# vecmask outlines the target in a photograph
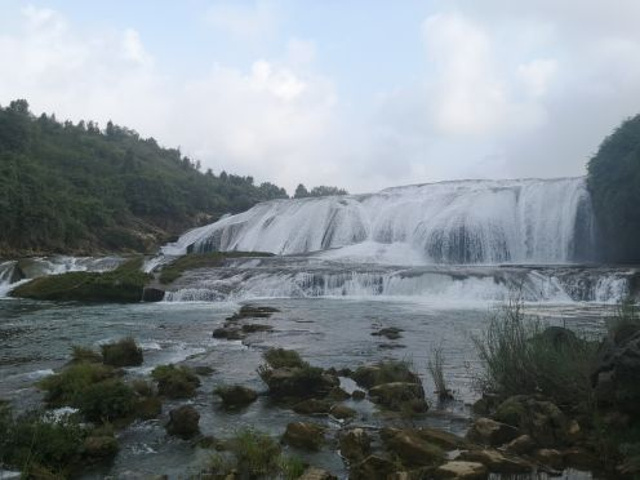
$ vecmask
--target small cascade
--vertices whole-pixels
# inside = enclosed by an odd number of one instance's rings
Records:
[[[187,232],[177,242],[164,247],[163,252],[168,255],[180,255],[188,252],[229,251],[261,251],[290,255],[339,249],[356,245],[393,246],[394,251],[405,250],[420,263],[435,264],[567,263],[592,259],[593,253],[593,230],[590,198],[583,178],[546,180],[486,180],[447,182],[387,189],[376,194],[278,200],[262,203],[243,213],[226,217],[213,224]]]
[[[437,266],[406,267],[378,266],[325,261],[312,257],[276,257],[264,259],[235,260],[224,267],[188,272],[166,295],[165,301],[238,301],[263,298],[347,297],[356,298],[408,298],[446,304],[463,304],[467,302],[503,301],[518,296],[528,302],[568,303],[573,302],[617,303],[629,293],[629,287],[636,272],[631,270],[622,271],[607,269],[576,267],[502,267],[480,266],[475,267]]]

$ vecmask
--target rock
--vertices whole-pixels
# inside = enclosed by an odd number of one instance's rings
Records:
[[[341,420],[355,417],[357,415],[357,411],[353,409],[343,405],[338,404],[332,407],[330,411],[330,414],[337,419]]]
[[[596,398],[600,406],[609,408],[632,415],[640,415],[640,384],[637,380],[640,376],[640,333],[637,326],[629,326],[625,328],[619,327],[617,330],[618,334],[613,339],[609,339],[602,345],[597,366],[592,376],[592,380],[595,388]]]
[[[351,376],[358,385],[364,388],[369,389],[382,384],[398,382],[411,383],[421,385],[421,380],[417,374],[409,370],[408,366],[405,362],[393,361],[388,361],[375,365],[367,365],[359,367]]]
[[[325,440],[324,438],[325,428],[322,426],[317,424],[301,422],[294,422],[288,424],[282,439],[284,443],[297,448],[312,451],[316,451],[323,445]]]
[[[241,307],[239,311],[235,313],[230,317],[225,320],[229,321],[233,321],[245,318],[269,318],[275,313],[281,311],[276,308],[272,307],[246,305]]]
[[[364,400],[366,398],[366,394],[364,391],[360,390],[354,390],[351,396],[353,400],[358,401]]]
[[[199,433],[199,423],[200,415],[194,407],[187,405],[185,405],[170,411],[170,420],[166,427],[167,432],[171,435],[177,436],[184,439],[188,439]]]
[[[462,452],[458,459],[463,461],[467,461],[480,463],[486,466],[490,472],[499,473],[524,473],[531,472],[534,467],[532,464],[520,458],[507,456],[496,450],[488,449],[486,450],[471,450]]]
[[[254,402],[258,396],[256,392],[250,388],[238,385],[233,386],[223,387],[217,388],[214,393],[220,397],[225,407],[242,407]]]
[[[416,431],[408,429],[396,429],[386,428],[382,430],[381,435],[386,449],[400,458],[405,465],[418,467],[423,466],[433,466],[441,464],[444,460],[444,453],[439,447],[421,438]]]
[[[565,415],[556,405],[551,402],[531,396],[519,395],[508,398],[498,407],[494,415],[495,420],[517,427],[523,433],[529,434],[539,445],[548,447],[567,444],[569,440],[568,426],[569,422]]]
[[[233,326],[226,326],[215,329],[212,334],[213,338],[231,340],[241,340],[245,338],[245,335],[241,328]]]
[[[322,469],[314,467],[309,467],[303,472],[302,476],[298,477],[298,480],[337,480],[337,477]]]
[[[212,375],[215,371],[216,370],[211,367],[207,366],[201,366],[196,366],[192,369],[197,375],[202,376],[208,376]]]
[[[142,294],[142,302],[159,302],[163,300],[165,295],[165,291],[161,289],[152,287],[144,287]]]
[[[491,446],[500,446],[513,440],[521,434],[517,428],[488,418],[481,417],[476,420],[467,433],[466,438],[472,442],[478,443]]]
[[[340,387],[335,387],[329,392],[328,396],[331,400],[338,401],[343,401],[348,399],[352,396]]]
[[[156,418],[162,413],[162,402],[160,398],[156,397],[145,397],[138,400],[135,411],[138,418],[145,420]]]
[[[260,332],[266,332],[271,331],[273,330],[273,326],[261,324],[245,324],[243,325],[242,325],[241,329],[243,333],[248,334]]]
[[[543,332],[533,339],[534,341],[541,340],[551,345],[557,349],[573,346],[579,342],[579,340],[575,333],[569,329],[557,326],[548,326]]]
[[[293,411],[299,414],[308,415],[324,415],[328,414],[331,409],[332,405],[331,401],[312,398],[298,403],[293,406]]]
[[[260,372],[261,378],[268,385],[270,395],[282,398],[298,398],[325,397],[335,387],[339,385],[339,381],[338,377],[326,374],[319,367],[305,367],[265,369]]]
[[[538,462],[544,466],[556,471],[561,471],[564,467],[564,461],[563,454],[557,450],[551,449],[540,449],[535,452],[533,456]]]
[[[506,445],[505,449],[509,452],[518,455],[528,454],[532,452],[537,446],[536,442],[530,436],[525,434],[526,435],[521,435],[510,442]]]
[[[416,429],[416,432],[421,438],[447,451],[468,448],[469,442],[465,439],[452,433],[442,430],[426,427]]]
[[[338,436],[341,455],[346,458],[351,462],[360,461],[369,455],[371,451],[371,439],[364,429],[360,428],[354,428]]]
[[[93,459],[103,459],[110,458],[116,455],[119,449],[117,441],[113,436],[88,436],[84,442],[84,454]],[[1,474],[0,478],[3,478]]]
[[[472,405],[472,411],[476,414],[485,416],[489,414],[496,409],[500,402],[498,395],[483,394],[483,396]]]
[[[568,468],[569,467],[584,471],[590,471],[598,468],[598,455],[595,453],[580,447],[572,447],[562,452],[564,462]]]
[[[398,339],[402,337],[401,333],[403,330],[399,328],[393,327],[386,327],[388,328],[383,328],[378,331],[371,334],[373,336],[383,336],[390,340],[394,340]]]
[[[396,471],[397,467],[393,462],[385,458],[375,455],[370,455],[350,469],[349,480],[385,480]]]
[[[422,385],[414,383],[402,382],[394,382],[379,385],[372,388],[369,392],[371,400],[375,403],[383,406],[391,410],[399,411],[404,403],[416,400],[424,400],[425,396]],[[424,403],[425,407],[423,411],[427,410],[428,406]]]
[[[452,478],[458,480],[478,480],[487,478],[488,474],[488,470],[482,463],[463,461],[450,461],[438,467],[433,474],[433,477],[437,479],[443,479]]]

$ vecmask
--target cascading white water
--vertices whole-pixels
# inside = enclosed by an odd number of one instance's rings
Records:
[[[376,252],[383,246],[391,246],[396,258],[406,256],[405,264],[426,264],[566,263],[587,258],[592,246],[590,201],[583,177],[547,180],[532,179],[500,181],[486,180],[449,182],[393,188],[371,195],[340,196],[272,201],[259,204],[246,212],[224,218],[213,224],[187,232],[175,243],[163,247],[164,254],[180,255],[190,251],[262,251],[280,254],[297,254],[338,249],[358,245],[370,250],[365,256],[377,263]]]

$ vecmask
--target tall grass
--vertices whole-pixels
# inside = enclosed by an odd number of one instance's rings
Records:
[[[498,308],[483,335],[472,338],[484,367],[484,373],[480,379],[482,391],[494,393],[504,397],[520,394],[541,394],[552,399],[560,405],[590,405],[592,400],[591,376],[598,346],[596,342],[591,342],[569,335],[559,340],[545,333],[546,325],[538,318],[525,315],[521,300],[511,300]]]
[[[437,393],[439,400],[444,401],[454,399],[451,391],[447,386],[446,379],[444,373],[444,356],[442,351],[442,347],[438,346],[439,347],[432,347],[431,353],[427,364],[427,368],[434,382],[435,388],[435,392]]]

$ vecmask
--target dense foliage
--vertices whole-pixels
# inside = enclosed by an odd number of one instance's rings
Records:
[[[324,185],[313,187],[309,192],[303,184],[299,184],[296,189],[294,193],[294,198],[319,197],[325,196],[340,195],[346,195],[349,193],[345,190],[337,187],[331,186],[324,186]]]
[[[58,122],[55,117],[44,114],[37,118],[30,113],[26,100],[15,100],[6,108],[0,108],[0,239],[0,253],[93,251],[106,250],[146,250],[189,227],[216,219],[223,214],[243,211],[258,202],[275,198],[287,198],[285,190],[269,183],[254,185],[253,178],[200,171],[200,163],[182,155],[178,149],[162,148],[153,138],[143,139],[135,131],[109,123],[103,131],[93,122]]]
[[[601,247],[605,260],[616,262],[640,262],[640,185],[640,114],[626,121],[604,140],[597,153],[588,163],[588,184],[592,197],[594,209],[598,224]]]

